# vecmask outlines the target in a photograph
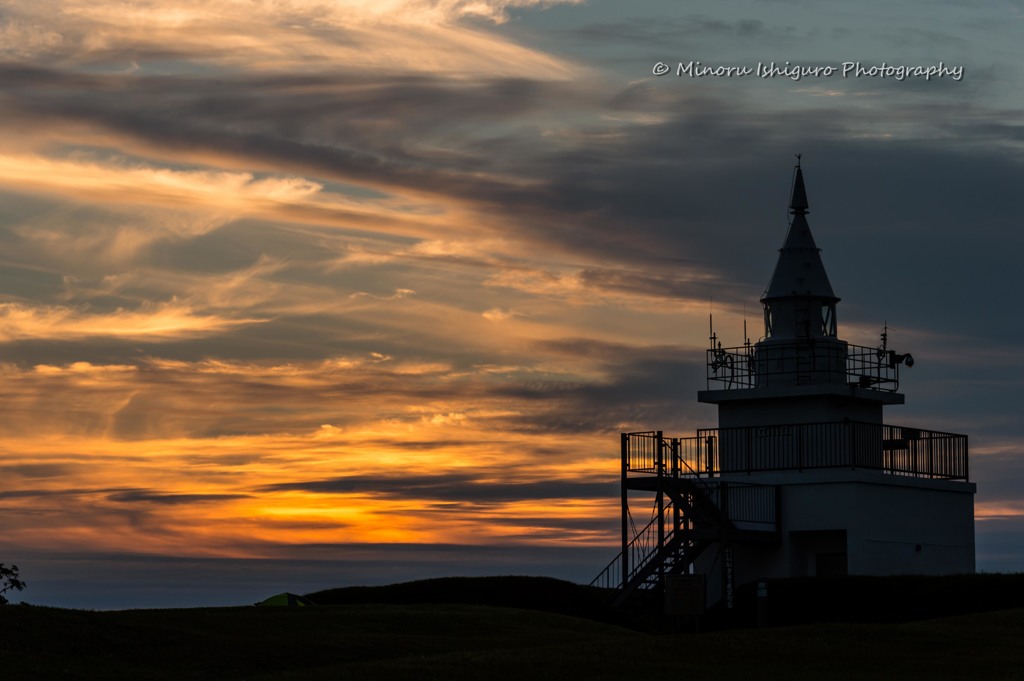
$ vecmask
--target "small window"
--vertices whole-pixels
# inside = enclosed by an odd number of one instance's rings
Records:
[[[831,337],[837,337],[835,307],[834,303],[827,303],[822,305],[821,309],[822,319],[822,334]]]

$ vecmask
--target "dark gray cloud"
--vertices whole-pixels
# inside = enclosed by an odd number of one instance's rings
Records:
[[[589,23],[556,32],[561,36],[605,47],[610,43],[639,49],[643,46],[652,46],[677,48],[681,45],[693,45],[694,39],[711,41],[727,39],[776,41],[783,39],[792,40],[797,37],[797,30],[790,26],[770,25],[759,19],[747,19],[725,20],[702,15],[691,15],[684,17],[632,17],[613,22]]]
[[[30,499],[51,497],[56,498],[72,497],[82,495],[88,495],[101,493],[105,490],[99,490],[79,488],[47,489],[40,489],[28,488],[30,489],[8,490],[4,490],[0,491],[0,500],[15,499]]]
[[[493,436],[455,440],[455,436],[409,441],[397,434],[394,439],[359,440],[359,445],[376,444],[422,451],[452,446],[486,448],[502,444],[502,432],[566,434],[588,432],[614,433],[622,426],[644,430],[652,421],[669,430],[686,418],[678,405],[689,403],[705,382],[704,352],[677,346],[639,346],[577,337],[534,342],[523,351],[532,358],[587,359],[601,376],[546,375],[541,372],[511,370],[498,381],[481,367],[480,351],[452,348],[444,359],[453,360],[458,377],[445,367],[412,375],[389,362],[368,363],[343,371],[302,367],[303,381],[292,381],[231,364],[226,371],[202,372],[203,364],[165,365],[150,357],[141,357],[121,381],[88,386],[65,377],[39,377],[7,397],[9,404],[29,405],[64,394],[78,405],[51,411],[54,422],[81,421],[84,428],[109,429],[120,439],[133,440],[187,433],[194,437],[216,437],[249,433],[314,431],[326,422],[339,426],[359,423],[369,417],[409,420],[405,405],[437,401],[458,405]],[[396,404],[392,411],[367,413],[360,404],[368,399],[375,405],[390,398]],[[498,415],[473,415],[472,407],[497,406]],[[241,454],[222,465],[246,464],[254,454]],[[105,416],[99,404],[116,403],[116,414]],[[69,342],[69,355],[84,359],[81,349]],[[259,334],[237,336],[250,344]],[[209,467],[211,462],[196,456],[191,459]],[[542,455],[545,443],[537,443],[538,453]]]
[[[976,523],[976,560],[977,570],[983,572],[1020,572],[1020,539],[1024,532],[1024,521],[1018,516],[986,520]]]
[[[984,500],[991,503],[1020,503],[1020,492],[1024,485],[1024,457],[1016,453],[987,454],[982,456],[974,456],[971,460],[971,478],[978,486]]]
[[[689,262],[677,258],[672,267],[673,273],[659,274],[607,268],[589,268],[581,271],[580,280],[583,285],[598,292],[617,293],[640,296],[648,296],[670,300],[688,300],[704,298],[709,299],[716,295],[725,299],[742,296],[745,292],[733,282],[719,279],[705,280],[695,280],[694,276],[702,274],[697,263]]]
[[[99,126],[187,156],[191,151],[228,156],[275,171],[310,172],[329,178],[346,179],[443,192],[454,190],[467,194],[496,182],[480,176],[464,175],[493,166],[493,159],[409,141],[430,142],[437,131],[448,131],[454,122],[478,121],[480,133],[544,109],[556,102],[566,107],[586,101],[577,90],[520,78],[454,82],[431,77],[348,76],[333,72],[328,75],[276,77],[239,77],[226,82],[221,79],[172,76],[136,77],[82,74],[0,64],[0,105],[10,119],[58,124],[74,121]]]
[[[500,483],[485,481],[474,475],[448,473],[435,476],[414,475],[397,477],[356,475],[324,480],[301,481],[269,485],[261,488],[260,492],[296,491],[333,494],[348,493],[397,498],[433,500],[477,504],[529,500],[583,498],[608,498],[614,495],[616,488],[615,483],[577,482],[563,480],[515,483]],[[561,520],[548,519],[544,522],[559,524]]]
[[[116,503],[131,504],[141,503],[146,504],[169,505],[195,504],[207,502],[217,502],[237,499],[250,498],[250,495],[242,494],[169,494],[153,490],[141,489],[131,489],[108,494],[107,499]]]
[[[72,504],[83,498],[100,499],[124,505],[141,504],[176,505],[215,502],[236,499],[249,498],[248,494],[181,494],[167,493],[152,489],[130,488],[65,488],[61,489],[25,489],[9,491],[0,491],[0,500],[13,499],[53,499]]]
[[[28,464],[0,465],[0,478],[5,479],[9,479],[11,475],[23,478],[35,479],[58,478],[67,475],[79,467],[75,464],[35,463]]]
[[[681,354],[675,358],[643,357],[643,349],[632,349],[632,358],[605,368],[611,376],[601,383],[573,384],[537,381],[496,387],[494,393],[526,402],[542,403],[545,407],[527,415],[502,418],[502,427],[519,432],[565,434],[598,432],[612,435],[623,430],[642,430],[652,428],[668,430],[680,428],[687,418],[679,406],[695,402],[697,390],[704,387],[705,368],[703,352]],[[614,449],[615,445],[610,438],[609,447]]]
[[[1022,174],[1019,162],[990,146],[1014,131],[1012,112],[987,111],[952,102],[938,118],[934,106],[906,97],[888,101],[885,110],[849,110],[808,102],[808,109],[769,113],[751,111],[720,90],[686,88],[672,81],[652,81],[601,97],[596,92],[521,79],[473,80],[456,85],[437,79],[343,77],[245,78],[226,83],[199,78],[124,78],[96,75],[90,87],[64,88],[77,74],[9,67],[0,76],[10,94],[2,103],[12,117],[90,122],[180,153],[199,149],[280,170],[435,192],[476,203],[503,224],[514,220],[517,237],[624,266],[649,268],[652,278],[686,277],[685,271],[714,271],[717,282],[735,282],[724,295],[736,295],[745,286],[756,296],[770,272],[771,254],[783,237],[789,160],[796,149],[806,152],[812,207],[836,205],[835,210],[812,215],[812,228],[844,235],[842,241],[821,239],[826,252],[843,252],[888,270],[908,252],[898,240],[913,238],[915,224],[928,235],[914,244],[930,248],[918,267],[964,251],[954,243],[964,219],[973,220],[972,236],[980,256],[991,241],[1005,239],[1005,223],[1015,215],[1004,189],[1018,185]],[[594,139],[583,147],[542,138],[537,127],[520,122],[533,114],[603,106],[610,111],[630,111],[664,117],[664,123],[619,127],[607,138],[593,122],[576,126]],[[920,140],[863,139],[863,132],[928,120]],[[479,174],[486,169],[533,179],[529,189]],[[984,204],[987,225],[957,213]],[[475,132],[452,146],[452,125]],[[444,153],[431,143],[438,134],[449,140]],[[949,134],[946,146],[933,143],[935,132]],[[381,134],[379,120],[402,121]],[[965,194],[977,195],[977,203],[958,200]],[[858,250],[845,248],[856,237]]]

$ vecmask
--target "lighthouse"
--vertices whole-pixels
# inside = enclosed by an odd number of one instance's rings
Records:
[[[975,569],[973,506],[975,485],[969,481],[967,435],[886,423],[884,409],[906,401],[900,390],[900,371],[913,366],[913,356],[890,349],[887,329],[876,347],[857,346],[841,339],[836,309],[840,301],[832,287],[807,218],[811,208],[798,156],[789,204],[790,222],[770,280],[760,300],[765,320],[759,341],[724,348],[713,330],[707,356],[707,383],[696,399],[718,406],[718,425],[681,438],[653,431],[621,434],[622,553],[592,583],[617,589],[619,603],[646,592],[669,591],[682,579],[699,584],[705,603],[730,602],[735,587],[769,577],[970,573]],[[652,507],[650,524],[638,528],[634,511],[641,505]]]

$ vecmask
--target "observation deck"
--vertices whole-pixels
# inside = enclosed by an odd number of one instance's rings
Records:
[[[707,350],[707,389],[746,389],[781,384],[796,385],[833,384],[850,385],[879,392],[896,393],[899,387],[899,355],[882,347],[874,348],[850,344],[843,341],[806,339],[797,341],[763,341],[757,344],[725,348],[719,347]]]
[[[716,478],[724,475],[831,469],[861,469],[878,471],[890,475],[934,479],[968,481],[968,439],[965,435],[894,425],[841,421],[835,422],[701,429],[692,437],[668,437],[658,431],[623,434],[622,463],[624,477],[639,474],[659,475],[659,465],[665,468],[660,474],[701,479]]]

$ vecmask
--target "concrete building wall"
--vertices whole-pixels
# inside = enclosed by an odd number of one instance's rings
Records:
[[[959,489],[945,489],[930,487],[903,487],[892,485],[862,485],[857,491],[857,504],[864,520],[851,528],[849,539],[850,572],[854,574],[936,574],[969,573],[975,570],[973,504],[974,484],[958,483]]]
[[[811,471],[771,475],[770,483],[782,485],[781,531],[779,545],[736,545],[733,550],[732,570],[735,587],[766,578],[851,574],[867,575],[972,573],[975,568],[973,509],[974,483],[894,476],[872,471]],[[710,546],[695,564],[695,571],[706,574],[709,606],[724,597],[724,552],[718,544]],[[762,474],[757,482],[770,482]]]
[[[797,471],[805,469],[847,467],[884,468],[883,431],[879,420],[871,421],[868,426],[835,418],[824,422],[815,420],[791,425],[749,424],[750,419],[742,416],[738,420],[749,422],[747,428],[720,428],[717,434],[719,467],[723,473],[791,469]],[[864,421],[875,416],[865,409]],[[881,418],[880,406],[876,417]]]
[[[719,428],[758,426],[768,426],[799,423],[822,423],[849,420],[870,423],[882,423],[882,403],[870,402],[837,395],[822,395],[818,394],[784,400],[771,399],[724,402],[719,404]]]

